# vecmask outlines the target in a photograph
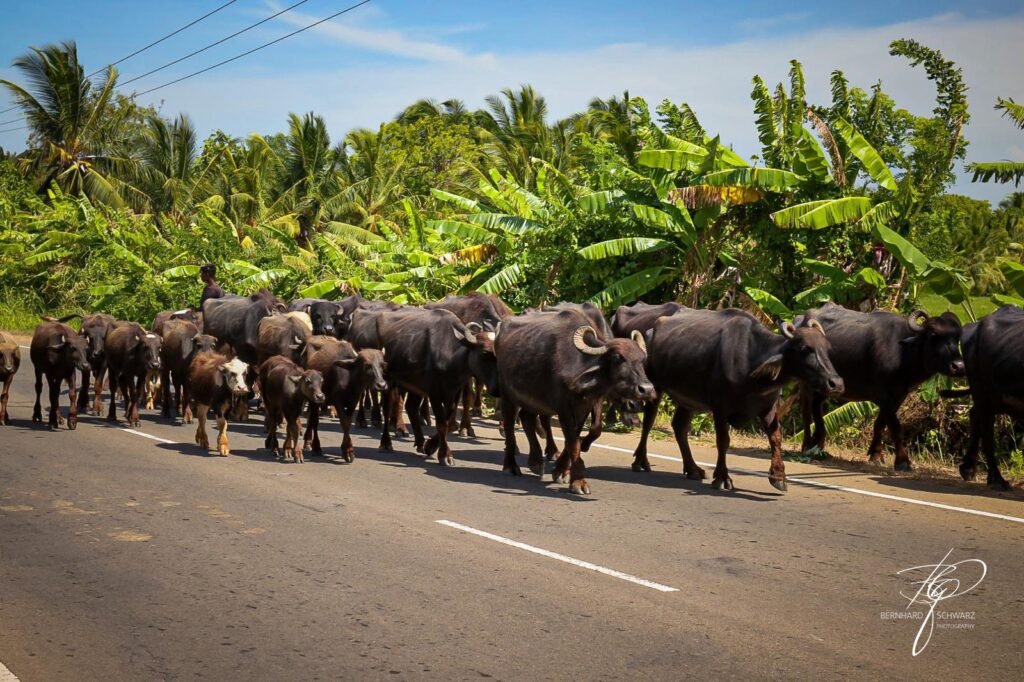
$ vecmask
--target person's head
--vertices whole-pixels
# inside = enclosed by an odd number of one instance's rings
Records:
[[[202,281],[207,284],[213,283],[215,281],[216,273],[216,266],[210,262],[201,267],[199,272]]]

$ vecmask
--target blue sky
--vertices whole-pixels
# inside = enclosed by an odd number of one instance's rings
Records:
[[[169,115],[187,111],[204,134],[219,127],[234,135],[280,130],[289,111],[315,111],[325,116],[336,139],[353,127],[375,126],[419,97],[460,97],[473,107],[502,88],[530,82],[546,96],[553,117],[582,109],[593,95],[608,96],[627,89],[654,104],[664,98],[691,103],[706,126],[747,156],[758,151],[749,98],[751,76],[761,73],[771,84],[784,78],[790,57],[804,62],[811,101],[828,101],[828,73],[841,67],[856,84],[866,87],[881,78],[899,105],[921,114],[931,109],[934,93],[923,73],[888,55],[886,45],[895,37],[911,37],[938,48],[965,68],[974,119],[968,130],[970,159],[1024,158],[1024,136],[991,110],[996,95],[1024,98],[1024,13],[1019,2],[983,1],[964,3],[937,1],[829,3],[732,1],[727,3],[520,0],[515,3],[373,0],[370,4],[320,27],[215,71],[141,98]],[[7,4],[0,30],[0,78],[18,79],[10,61],[30,46],[74,38],[86,67],[96,70],[222,4],[223,0],[177,0],[173,2],[39,0]],[[218,39],[286,5],[294,0],[239,0],[225,10],[119,66],[123,81]],[[299,8],[199,56],[132,85],[141,91],[216,62],[344,8],[346,0],[309,0]],[[973,185],[961,179],[957,191],[997,201],[1008,188]],[[0,147],[22,149],[23,131],[0,133]],[[0,92],[0,110],[10,105],[5,92]],[[3,122],[17,114],[0,115]]]

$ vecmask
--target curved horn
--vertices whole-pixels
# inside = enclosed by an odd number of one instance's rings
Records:
[[[596,332],[593,327],[588,325],[579,327],[575,332],[573,338],[574,346],[583,353],[591,355],[604,355],[608,350],[607,346],[603,345],[598,347],[591,346],[586,343],[585,336],[588,332],[596,337]]]
[[[478,342],[474,333],[470,330],[467,324],[464,332],[452,325],[453,332],[457,339],[461,341],[464,340],[475,346]]]
[[[912,311],[908,317],[908,325],[911,331],[916,332],[921,331],[923,328],[925,323],[929,318],[928,314],[924,311],[919,309],[919,310]]]
[[[788,339],[793,339],[795,334],[796,328],[791,322],[784,322],[779,325],[780,332]]]
[[[301,338],[297,335],[295,335],[294,338],[295,343],[299,345],[301,345],[303,342]]]
[[[633,330],[630,337],[640,348],[646,356],[647,354],[647,349],[645,340],[643,334],[638,330]]]
[[[475,322],[470,322],[465,325],[468,330],[475,335],[480,333],[483,331],[483,327],[479,323]]]
[[[826,335],[825,331],[823,327],[818,320],[814,319],[810,319],[806,324],[807,327],[814,329],[816,329],[824,336]]]

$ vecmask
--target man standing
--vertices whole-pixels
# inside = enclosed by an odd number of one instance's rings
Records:
[[[198,310],[202,310],[202,306],[206,299],[213,299],[222,298],[224,295],[223,289],[215,282],[216,270],[216,266],[211,263],[207,263],[200,268],[200,276],[205,286],[203,290]]]

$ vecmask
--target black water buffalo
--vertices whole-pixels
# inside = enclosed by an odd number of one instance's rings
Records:
[[[638,335],[633,339],[600,339],[587,316],[575,309],[555,312],[535,312],[503,321],[495,341],[503,419],[505,423],[505,447],[504,470],[516,475],[521,474],[516,459],[514,420],[518,410],[538,416],[558,416],[565,439],[564,449],[554,467],[553,478],[558,483],[568,475],[571,492],[589,494],[590,488],[585,476],[585,465],[580,456],[582,427],[586,417],[605,396],[639,400],[653,399],[655,392],[643,368],[646,354],[643,338]],[[529,466],[537,474],[542,474],[544,465],[539,443],[532,429],[535,420],[523,419],[523,426],[530,443]]]
[[[472,377],[479,379],[492,394],[497,390],[497,381],[493,350],[493,333],[484,331],[474,324],[464,325],[453,312],[438,309],[430,310],[411,308],[379,315],[376,320],[378,337],[387,362],[387,378],[393,392],[400,388],[408,392],[406,408],[414,432],[416,450],[430,456],[436,449],[441,465],[453,465],[453,458],[447,440],[450,421],[460,394],[467,381]],[[437,434],[424,442],[420,411],[423,398],[428,399],[435,418]],[[390,448],[389,430],[384,427],[381,445],[385,450]]]
[[[615,337],[628,338],[633,331],[638,331],[643,335],[653,328],[659,318],[672,315],[681,310],[688,309],[681,304],[674,302],[668,302],[656,305],[638,302],[628,306],[620,306],[612,317],[610,326]]]
[[[308,344],[304,365],[307,369],[319,370],[323,376],[323,390],[325,397],[325,405],[335,408],[343,429],[342,456],[346,461],[353,462],[355,452],[350,436],[353,417],[360,400],[367,390],[386,391],[388,387],[385,375],[387,366],[382,351],[375,349],[355,350],[349,342],[314,336]],[[304,438],[306,448],[310,447],[315,454],[323,454],[319,436],[320,405],[310,402],[308,422]]]
[[[966,370],[959,348],[962,329],[958,318],[950,312],[932,318],[920,310],[907,316],[881,311],[863,313],[849,310],[833,304],[827,304],[816,311],[810,311],[825,330],[830,343],[829,358],[846,384],[840,398],[845,401],[870,401],[880,406],[868,452],[871,462],[883,462],[882,433],[888,426],[895,448],[895,470],[908,471],[913,467],[903,444],[901,424],[896,413],[908,394],[928,378],[938,373],[961,377]],[[824,450],[826,436],[823,416],[826,397],[822,391],[804,389],[801,396],[804,425],[804,451],[814,446]]]
[[[286,315],[271,315],[260,320],[257,326],[257,334],[256,345],[257,357],[260,363],[273,356],[278,355],[286,357],[297,363],[301,361],[303,351],[310,334],[310,330],[307,324],[308,319],[300,319],[294,316],[305,313],[294,312]]]
[[[340,302],[319,299],[306,298],[293,301],[289,304],[289,311],[301,311],[309,315],[312,326],[312,334],[342,337],[347,329],[344,325],[343,318],[344,312]]]
[[[8,404],[10,387],[19,368],[21,359],[19,345],[13,340],[0,332],[0,380],[3,384],[2,394],[0,394],[0,425],[5,425],[9,423]]]
[[[160,357],[162,341],[161,337],[144,329],[138,323],[130,322],[115,327],[108,333],[105,343],[110,389],[110,404],[108,410],[107,421],[116,422],[116,393],[119,388],[126,401],[125,408],[127,422],[134,426],[140,426],[139,411],[139,402],[144,392],[147,378],[151,373],[158,372],[162,366]]]
[[[77,401],[79,413],[87,410],[90,381],[90,374],[95,378],[94,395],[92,414],[100,415],[102,407],[102,395],[105,375],[107,368],[107,359],[105,351],[106,334],[119,323],[113,316],[102,313],[95,313],[82,318],[80,333],[87,341],[89,369],[81,371],[81,388]]]
[[[829,343],[819,323],[810,315],[797,327],[787,322],[781,325],[782,334],[774,334],[747,312],[731,309],[722,311],[684,310],[658,320],[651,334],[647,370],[660,396],[667,393],[677,408],[671,424],[684,461],[683,469],[688,479],[699,480],[705,478],[705,473],[694,460],[687,440],[693,413],[699,411],[713,413],[718,454],[713,483],[715,489],[734,489],[726,464],[726,454],[730,443],[729,428],[758,418],[768,436],[772,452],[768,481],[779,491],[787,488],[782,453],[782,434],[777,414],[777,403],[785,382],[794,378],[805,382],[824,394],[837,394],[843,390],[843,381],[829,360]],[[633,470],[650,471],[645,444],[657,412],[656,399],[645,407],[642,436],[634,455]]]
[[[995,456],[994,424],[997,414],[1007,414],[1017,420],[1024,420],[1024,310],[1014,306],[1006,306],[963,328],[963,355],[973,403],[971,411],[971,427],[967,450],[960,466],[960,473],[965,480],[975,480],[979,443],[984,452],[987,470],[987,483],[991,486],[1007,489],[1009,485],[1000,472]]]
[[[183,423],[192,423],[192,414],[188,392],[188,381],[189,369],[193,358],[197,353],[215,351],[216,339],[209,335],[201,334],[197,326],[186,319],[170,319],[163,326],[162,342],[160,355],[161,361],[162,417],[177,418],[180,404],[183,411]],[[172,383],[175,393],[173,400],[171,395]]]
[[[247,297],[231,296],[215,299],[207,299],[203,304],[204,332],[213,336],[221,343],[226,343],[232,347],[236,355],[244,362],[250,364],[256,363],[258,359],[257,343],[258,339],[258,327],[261,320],[276,312],[286,312],[285,306],[268,291],[263,290]]]
[[[43,322],[36,327],[30,346],[30,357],[34,366],[36,399],[33,410],[32,422],[42,423],[42,417],[40,397],[42,389],[42,378],[45,374],[48,383],[50,404],[49,423],[51,429],[57,429],[59,422],[59,399],[61,383],[67,381],[70,404],[67,428],[74,430],[78,423],[76,373],[89,369],[87,341],[64,322],[78,315],[73,315],[59,320],[45,316]]]
[[[199,333],[203,333],[203,320],[201,312],[187,308],[182,310],[172,311],[164,311],[157,313],[151,326],[150,330],[157,335],[163,336],[164,326],[168,320],[185,320],[194,324],[198,328]]]
[[[265,447],[272,450],[276,457],[303,463],[303,444],[300,438],[299,420],[306,403],[322,404],[325,399],[323,391],[323,376],[319,371],[304,369],[286,357],[273,356],[260,365],[258,372],[265,412],[264,426],[267,434]],[[277,437],[277,426],[283,418],[287,427],[282,454]]]
[[[494,332],[500,322],[513,316],[512,311],[496,295],[474,292],[466,295],[448,295],[441,301],[424,304],[423,309],[441,309],[451,311],[465,324],[475,323],[486,332]],[[458,433],[472,438],[476,437],[471,418],[474,412],[481,413],[480,406],[482,395],[482,387],[478,382],[476,391],[473,387],[474,380],[470,379],[463,391],[461,401],[463,406],[462,417],[458,427]]]
[[[377,333],[377,321],[381,316],[402,308],[394,304],[360,299],[360,306],[349,316],[346,338],[356,350],[369,349],[382,349],[383,346]],[[381,397],[378,391],[369,388],[364,396],[357,411],[356,418],[358,426],[365,427],[367,423],[366,412],[370,411],[370,421],[376,426],[384,421],[381,409]],[[397,433],[404,436],[407,432],[402,413],[402,395],[397,391],[390,391],[386,397],[392,403],[386,406],[389,418],[394,420],[394,425]]]
[[[230,453],[227,432],[227,417],[233,402],[246,399],[250,391],[245,378],[249,367],[239,359],[215,352],[201,352],[194,355],[189,367],[188,382],[189,398],[196,403],[196,414],[198,423],[195,440],[198,445],[208,452],[210,445],[206,429],[207,413],[213,408],[217,416],[218,428],[217,448],[219,455],[227,457]]]

